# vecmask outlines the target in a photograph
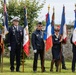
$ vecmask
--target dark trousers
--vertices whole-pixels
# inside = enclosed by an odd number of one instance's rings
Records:
[[[11,46],[10,57],[10,65],[11,65],[10,69],[13,70],[14,70],[14,65],[15,55],[16,57],[16,71],[18,71],[20,66],[20,57],[21,49],[21,45],[16,45],[18,44]]]
[[[72,65],[72,71],[75,71],[75,67],[76,59],[76,52],[74,53],[73,54]]]
[[[62,63],[62,67],[65,67],[65,62],[63,54],[62,55],[62,59],[61,57]]]
[[[38,56],[39,54],[40,56],[41,64],[41,68],[43,72],[45,70],[44,65],[44,51],[42,50],[37,50],[37,53],[34,53],[34,58],[33,67],[33,71],[36,71],[37,69]]]

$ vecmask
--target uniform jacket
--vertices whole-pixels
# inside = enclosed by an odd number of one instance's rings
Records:
[[[75,52],[76,54],[76,45],[72,42],[72,38],[73,36],[72,34],[70,41],[72,45],[72,52]]]
[[[53,35],[52,37],[53,41],[52,54],[54,59],[59,59],[60,57],[61,46],[61,42],[59,42],[60,40],[60,35],[57,39],[56,35]]]
[[[32,39],[31,39],[33,50],[36,50],[34,49],[39,50],[44,50],[44,45],[43,36],[43,32],[39,30],[37,30],[33,32],[32,35]]]
[[[21,44],[23,41],[23,28],[20,26],[18,26],[18,31],[14,26],[10,26],[12,27],[9,27],[8,40],[8,46],[11,46],[13,44]]]

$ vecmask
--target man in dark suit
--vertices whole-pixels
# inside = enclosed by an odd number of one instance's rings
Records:
[[[44,63],[44,43],[43,36],[42,27],[42,23],[40,21],[37,25],[37,29],[32,33],[32,37],[31,42],[32,40],[32,45],[34,52],[34,58],[33,67],[33,71],[36,72],[37,70],[37,66],[38,54],[40,55],[41,65],[42,72],[46,71],[45,70]]]
[[[20,65],[20,58],[21,50],[22,46],[21,48],[23,41],[23,29],[20,25],[19,27],[19,17],[14,17],[12,20],[12,24],[14,24],[10,27],[9,28],[8,41],[8,48],[10,51],[10,69],[12,73],[14,70],[14,65],[15,55],[16,57],[16,71],[19,72],[20,70],[19,71]]]

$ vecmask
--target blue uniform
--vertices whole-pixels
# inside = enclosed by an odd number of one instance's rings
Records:
[[[60,41],[61,37],[59,35],[58,37],[55,35],[53,35],[52,38],[53,42],[52,53],[52,58],[50,71],[53,71],[53,66],[54,62],[56,66],[56,70],[58,73],[59,62],[61,54],[61,42]]]
[[[39,50],[44,50],[44,46],[43,35],[42,31],[38,30],[37,30],[33,32],[32,37],[32,42],[33,50],[36,50],[34,49]]]
[[[61,42],[58,41],[60,41],[60,37],[57,38],[56,35],[53,35],[52,37],[53,41],[53,45],[52,50],[53,59],[57,59],[55,60],[60,59],[61,46]]]
[[[11,48],[10,55],[10,65],[11,65],[10,69],[13,70],[14,70],[14,59],[16,55],[16,71],[18,71],[20,66],[20,58],[21,50],[22,46],[21,48],[23,41],[23,28],[20,26],[18,26],[18,30],[13,26],[12,25],[9,29],[8,40],[8,46],[12,47]]]
[[[33,50],[37,50],[37,53],[34,53],[34,58],[33,67],[33,71],[36,71],[37,70],[37,66],[38,54],[40,54],[41,66],[42,72],[45,70],[44,65],[44,45],[43,36],[43,32],[39,30],[37,30],[33,32],[32,35],[32,40],[31,38]]]
[[[72,46],[72,50],[73,54],[72,65],[72,71],[74,72],[75,71],[75,67],[76,59],[76,45],[72,42],[72,38],[71,36],[71,41],[70,39]]]

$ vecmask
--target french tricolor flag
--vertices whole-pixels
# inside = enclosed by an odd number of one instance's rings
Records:
[[[4,14],[3,18],[3,22],[4,30],[4,34],[5,36],[8,32],[8,16],[6,6],[6,0],[4,0],[4,7],[3,5],[4,9],[4,10],[3,14],[4,12],[3,16]]]
[[[24,31],[23,42],[23,46],[24,52],[25,52],[28,57],[29,55],[29,50],[30,44],[29,35],[28,28],[27,17],[26,6],[24,9]]]
[[[45,43],[45,47],[46,51],[50,50],[53,44],[52,41],[52,34],[51,29],[52,29],[50,21],[50,17],[49,13],[47,13],[46,18],[46,27],[44,31],[44,39],[46,42]]]
[[[75,11],[75,19],[74,28],[72,41],[75,45],[76,43],[76,8]]]
[[[63,39],[63,43],[66,43],[67,39],[67,29],[65,19],[65,6],[63,6],[62,18],[61,22],[60,31],[60,35],[61,35]]]

